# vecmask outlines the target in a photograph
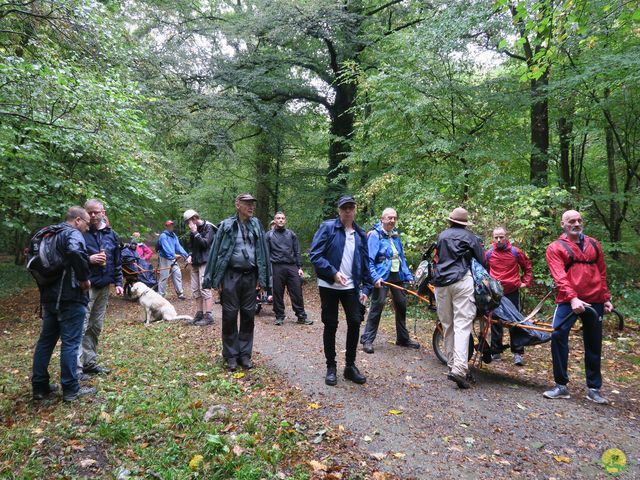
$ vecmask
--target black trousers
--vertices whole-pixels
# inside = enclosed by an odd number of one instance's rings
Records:
[[[222,354],[225,359],[232,358],[251,357],[254,333],[254,322],[256,302],[257,270],[245,272],[238,271],[228,268],[223,276],[221,297],[222,309]],[[240,321],[238,327],[238,312]]]
[[[321,306],[321,319],[324,325],[323,338],[324,350],[327,367],[336,367],[336,349],[335,345],[338,322],[338,308],[341,303],[345,313],[347,324],[346,351],[345,358],[347,367],[355,364],[357,346],[358,344],[360,324],[364,318],[362,305],[359,300],[359,297],[355,289],[343,290],[339,290],[323,287],[319,287]]]
[[[491,348],[492,352],[497,353],[502,352],[503,332],[503,325],[491,324]],[[518,311],[520,311],[519,296],[519,289],[504,296],[512,302]],[[524,347],[522,347],[515,349],[512,346],[511,351],[513,353],[524,354]]]
[[[396,334],[396,341],[400,344],[406,344],[410,339],[409,333],[406,326],[406,292],[395,288],[382,285],[380,288],[374,288],[371,300],[370,308],[364,332],[360,339],[361,344],[369,343],[373,343],[377,335],[379,324],[389,290],[392,296],[395,312]],[[402,282],[398,281],[398,274],[392,273],[387,281],[396,285],[402,286]]]
[[[302,293],[302,280],[298,274],[298,267],[294,264],[272,264],[273,268],[273,308],[276,318],[284,318],[285,314],[284,297],[285,286],[287,288],[295,315],[299,318],[306,318]]]

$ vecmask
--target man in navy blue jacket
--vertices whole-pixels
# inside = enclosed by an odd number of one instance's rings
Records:
[[[337,384],[335,339],[338,323],[338,304],[342,303],[347,323],[347,332],[344,377],[358,384],[364,384],[367,378],[360,373],[355,364],[356,354],[359,336],[359,328],[364,316],[364,305],[373,287],[368,265],[368,253],[365,233],[354,221],[356,210],[356,203],[352,196],[345,195],[338,200],[338,218],[323,222],[314,236],[310,250],[310,259],[317,274],[321,304],[321,319],[324,325],[323,339],[327,368],[325,383],[332,386]]]
[[[82,341],[82,350],[79,361],[79,366],[84,374],[106,374],[110,371],[97,363],[97,347],[103,326],[108,303],[111,284],[115,285],[116,294],[121,297],[123,293],[123,279],[119,240],[117,235],[111,228],[106,218],[104,206],[99,200],[91,199],[85,203],[85,209],[90,217],[90,223],[89,230],[83,234],[89,256],[91,288],[89,292],[89,304],[84,326],[84,333]]]
[[[76,368],[88,300],[87,292],[90,287],[88,258],[82,233],[88,229],[89,217],[83,207],[75,206],[68,210],[64,223],[60,224],[63,229],[55,237],[55,246],[67,265],[60,274],[60,278],[49,285],[39,285],[42,314],[42,324],[40,336],[35,348],[33,359],[32,378],[33,400],[43,400],[48,398],[58,390],[58,385],[49,383],[50,378],[48,369],[53,351],[58,341],[61,340],[60,359],[60,373],[64,401],[73,401],[79,397],[95,393],[95,388],[87,387],[80,387]]]
[[[366,353],[374,354],[373,343],[376,337],[382,312],[386,302],[387,292],[391,291],[395,314],[396,330],[396,345],[416,349],[420,348],[420,344],[412,340],[406,327],[406,293],[399,289],[383,285],[382,282],[400,286],[405,282],[411,282],[413,278],[407,265],[401,240],[395,228],[398,216],[396,210],[387,207],[382,213],[380,222],[374,225],[368,233],[369,268],[375,287],[371,301],[371,305],[364,332],[360,340]]]

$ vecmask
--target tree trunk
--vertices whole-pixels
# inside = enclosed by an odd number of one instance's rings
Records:
[[[348,157],[351,151],[350,141],[354,131],[354,115],[352,109],[355,104],[357,86],[349,81],[336,86],[336,94],[334,103],[330,110],[330,130],[329,163],[327,177],[327,188],[325,196],[325,214],[332,215],[335,211],[336,200],[347,191],[347,178],[348,168],[343,161]]]
[[[609,237],[611,242],[616,243],[621,240],[621,227],[622,221],[619,201],[616,197],[618,193],[618,185],[615,167],[615,150],[613,133],[610,127],[606,127],[605,132],[607,159],[608,185],[610,197],[609,204]],[[614,251],[612,255],[617,259],[619,253]]]
[[[260,135],[256,145],[256,194],[257,202],[255,211],[255,215],[262,223],[265,228],[268,228],[270,220],[270,177],[272,161],[273,157],[272,152],[272,146],[269,132],[265,131]]]
[[[572,170],[570,164],[571,137],[572,131],[572,123],[562,116],[558,121],[558,125],[560,148],[560,186],[563,188],[568,189],[573,186],[572,183]]]
[[[532,80],[530,86],[531,99],[532,103],[530,114],[531,140],[532,148],[530,163],[530,181],[533,185],[540,186],[546,186],[548,183],[548,160],[549,138],[549,118],[547,92],[548,80],[548,70],[537,80]]]

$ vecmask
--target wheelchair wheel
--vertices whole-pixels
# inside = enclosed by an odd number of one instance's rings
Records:
[[[437,324],[432,336],[432,345],[434,352],[436,356],[443,364],[447,365],[447,359],[444,346],[444,336],[443,329],[440,323]],[[468,355],[468,360],[471,360],[474,354],[474,341],[472,333],[469,338]]]

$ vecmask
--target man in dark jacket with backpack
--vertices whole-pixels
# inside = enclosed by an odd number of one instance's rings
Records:
[[[520,288],[526,288],[531,286],[532,278],[532,263],[524,252],[510,243],[505,227],[498,227],[493,230],[493,245],[486,251],[487,269],[489,274],[501,283],[506,298],[520,311]],[[498,324],[491,324],[491,349],[493,353],[492,361],[501,360],[503,334],[503,326]],[[511,347],[514,359],[514,364],[520,366],[524,365],[524,347],[517,348]]]
[[[83,234],[89,256],[91,288],[89,294],[89,302],[87,314],[84,326],[84,333],[82,343],[82,352],[79,362],[79,366],[84,374],[107,374],[111,370],[98,364],[97,359],[97,349],[99,338],[103,328],[110,292],[110,286],[114,284],[116,295],[123,296],[123,279],[119,238],[111,228],[106,218],[103,204],[99,200],[91,199],[85,203],[85,209],[90,217],[90,225],[88,231]]]
[[[448,378],[456,383],[459,388],[468,389],[473,378],[468,371],[468,350],[473,321],[476,315],[476,307],[474,297],[474,283],[470,269],[472,257],[476,259],[482,266],[486,266],[484,250],[481,241],[467,227],[470,223],[467,210],[459,207],[453,210],[448,217],[449,228],[440,233],[437,240],[437,258],[434,264],[434,273],[432,283],[435,287],[438,316],[444,331],[444,340],[449,370]]]
[[[53,351],[59,339],[61,340],[60,364],[63,401],[72,401],[81,396],[95,393],[95,388],[80,387],[77,369],[78,357],[89,298],[87,292],[91,286],[87,251],[82,233],[88,229],[90,219],[83,207],[75,206],[68,210],[64,223],[49,228],[51,237],[49,241],[40,240],[49,248],[56,251],[45,252],[45,248],[36,250],[33,246],[41,232],[37,233],[32,240],[30,255],[38,255],[37,250],[42,255],[59,260],[59,267],[49,280],[37,275],[42,311],[42,329],[34,352],[32,374],[32,387],[34,400],[42,400],[48,398],[58,390],[58,385],[50,384],[48,369]],[[30,258],[28,267],[31,271],[33,263]]]
[[[205,326],[213,323],[213,302],[211,289],[201,287],[208,260],[210,250],[214,239],[217,228],[209,222],[200,218],[199,214],[194,209],[188,209],[183,213],[183,218],[190,232],[189,246],[190,252],[186,260],[191,266],[191,270],[190,281],[192,296],[196,301],[196,313],[193,319],[192,324],[200,326]]]
[[[587,383],[587,399],[599,404],[609,403],[600,393],[602,382],[601,368],[602,322],[603,313],[612,311],[611,295],[607,286],[606,269],[602,249],[597,240],[583,234],[583,220],[579,212],[572,210],[563,213],[561,224],[564,233],[548,246],[546,253],[547,263],[557,288],[556,307],[552,324],[554,329],[551,342],[555,387],[543,393],[544,397],[552,399],[566,399],[571,397],[567,387],[569,379],[567,370],[569,350],[569,334],[578,317],[582,319],[585,354],[585,371]]]
[[[298,239],[295,233],[290,229],[286,228],[286,218],[283,212],[277,212],[274,217],[274,227],[265,234],[266,243],[272,267],[273,289],[273,309],[276,317],[275,324],[282,325],[285,318],[284,295],[285,286],[288,291],[298,324],[311,325],[313,321],[309,320],[305,311],[302,293],[302,278],[304,274]]]

